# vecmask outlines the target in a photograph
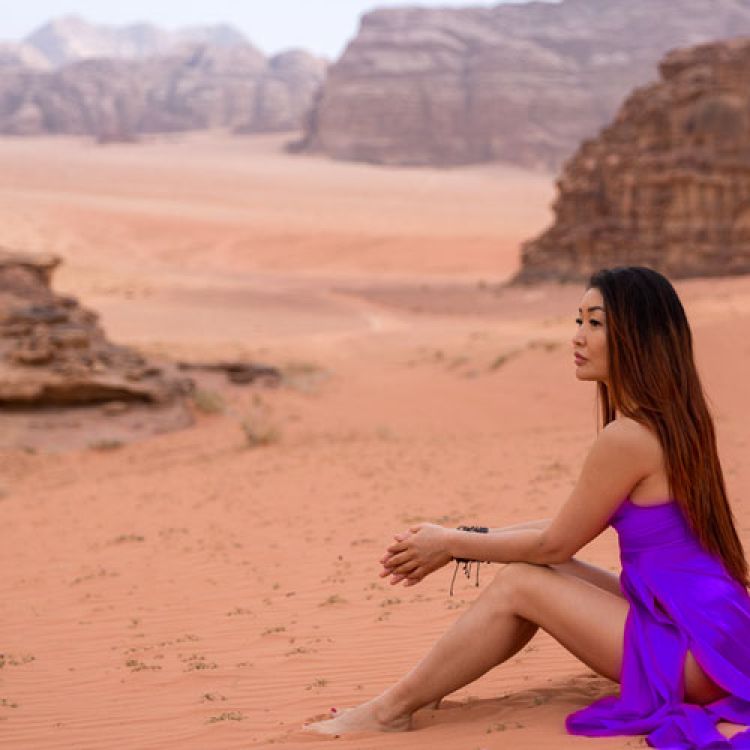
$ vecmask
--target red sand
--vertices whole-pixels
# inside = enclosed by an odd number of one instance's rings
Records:
[[[410,666],[478,592],[461,577],[453,600],[447,596],[451,570],[440,571],[415,588],[388,587],[378,576],[378,559],[392,534],[416,520],[500,524],[552,516],[568,492],[595,433],[594,387],[575,380],[569,341],[581,288],[569,285],[496,293],[487,285],[507,277],[518,264],[518,243],[544,228],[554,177],[497,166],[438,171],[366,167],[282,153],[283,136],[233,139],[212,133],[139,145],[98,147],[74,139],[0,140],[0,244],[11,248],[59,252],[66,260],[55,285],[100,312],[110,337],[150,352],[197,358],[247,356],[296,371],[293,386],[276,390],[219,386],[231,408],[226,415],[199,414],[195,427],[110,451],[41,452],[5,451],[0,489],[3,528],[1,593],[0,747],[16,750],[97,749],[219,750],[254,747],[307,748],[330,741],[300,734],[302,721],[374,695]],[[448,701],[445,709],[417,714],[418,732],[336,739],[338,748],[407,750],[617,748],[644,746],[641,738],[587,739],[565,735],[564,715],[619,687],[592,672],[542,631],[517,656]],[[750,278],[678,282],[694,330],[699,363],[714,410],[728,486],[744,540],[750,532],[746,424],[750,406]],[[616,536],[610,529],[579,554],[583,559],[618,571]],[[250,449],[239,423],[247,414],[276,428],[278,441]],[[482,581],[489,581],[496,566],[483,566]]]

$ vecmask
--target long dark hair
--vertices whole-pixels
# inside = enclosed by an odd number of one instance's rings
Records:
[[[589,277],[588,288],[598,288],[604,301],[608,355],[608,383],[597,383],[602,428],[614,419],[616,411],[643,424],[656,432],[664,452],[671,496],[681,505],[692,528],[705,548],[719,557],[730,574],[745,587],[750,586],[747,563],[733,513],[728,501],[723,473],[717,451],[715,429],[694,361],[691,331],[683,307],[673,286],[663,275],[647,267],[633,266],[598,270]]]

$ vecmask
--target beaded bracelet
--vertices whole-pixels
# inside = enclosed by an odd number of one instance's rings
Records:
[[[476,586],[479,587],[479,572],[481,561],[465,558],[454,558],[456,565],[450,586],[450,596],[453,596],[453,590],[455,581],[459,566],[463,565],[464,572],[467,578],[471,578],[471,566],[476,563]],[[479,533],[488,533],[490,528],[482,526],[467,526],[463,525],[457,527],[458,530]]]

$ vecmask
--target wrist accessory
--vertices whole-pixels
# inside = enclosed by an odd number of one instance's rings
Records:
[[[463,566],[464,572],[467,578],[471,578],[471,566],[476,563],[476,581],[475,585],[479,587],[479,572],[481,561],[464,558],[454,558],[456,564],[450,586],[450,596],[453,596],[453,590],[455,581],[459,566]],[[490,528],[482,526],[468,526],[462,525],[457,527],[458,530],[476,533],[488,533]]]

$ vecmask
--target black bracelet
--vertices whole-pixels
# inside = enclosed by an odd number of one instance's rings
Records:
[[[479,572],[481,561],[465,558],[454,558],[456,565],[450,587],[450,596],[453,596],[453,590],[455,581],[459,566],[463,565],[464,572],[467,578],[471,578],[471,566],[475,563],[477,567],[476,578],[476,586],[479,587]],[[462,525],[457,527],[458,530],[485,534],[489,532],[489,528],[482,526],[470,526]]]

